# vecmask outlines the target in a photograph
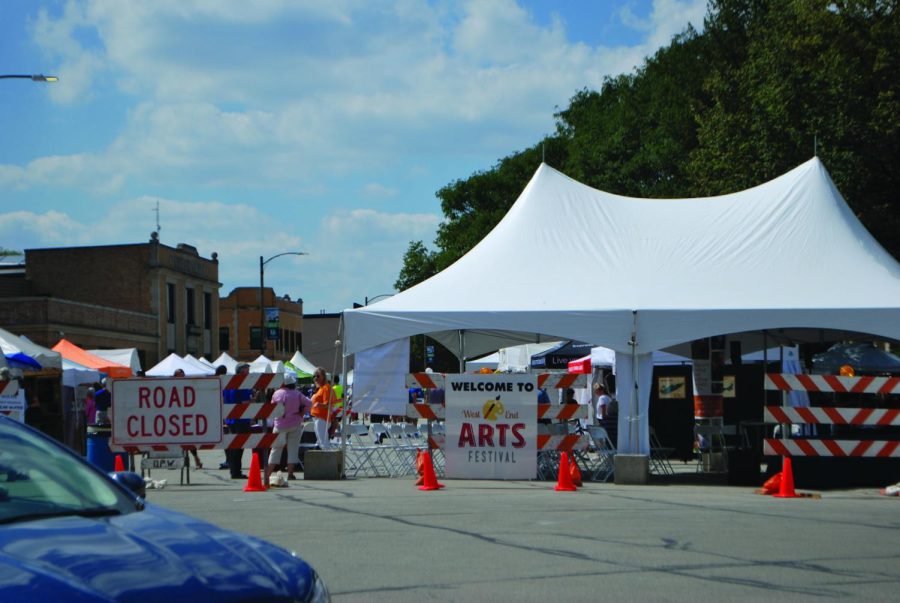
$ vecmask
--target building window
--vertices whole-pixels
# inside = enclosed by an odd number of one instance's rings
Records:
[[[262,329],[257,326],[250,326],[250,349],[255,350],[262,349]]]
[[[203,313],[204,311],[203,325],[205,329],[211,329],[212,319],[212,295],[208,292],[203,292]]]
[[[191,325],[196,325],[196,315],[195,292],[193,288],[186,288],[186,324]]]
[[[171,283],[167,283],[167,321],[170,325],[175,323],[175,307],[176,309],[175,300],[175,284]]]
[[[219,327],[219,347],[220,351],[224,352],[230,350],[230,343],[229,338],[230,332],[229,327]]]

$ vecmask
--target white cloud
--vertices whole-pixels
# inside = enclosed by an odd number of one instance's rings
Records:
[[[333,309],[358,296],[383,294],[392,287],[410,240],[432,241],[440,218],[433,192],[464,172],[446,176],[449,168],[478,169],[534,143],[554,129],[552,113],[582,87],[599,87],[604,76],[629,71],[691,21],[700,27],[706,0],[656,0],[645,20],[623,12],[623,25],[645,31],[645,43],[627,47],[594,46],[568,40],[565,21],[553,15],[545,26],[513,0],[426,1],[312,0],[157,0],[153,2],[110,0],[69,0],[58,13],[40,11],[32,26],[32,38],[62,78],[50,94],[69,111],[110,107],[116,114],[91,146],[65,145],[72,151],[0,164],[0,185],[28,208],[36,198],[43,210],[0,214],[0,232],[7,247],[121,243],[147,240],[155,225],[154,208],[159,201],[164,244],[191,243],[206,257],[217,251],[225,287],[253,284],[258,277],[258,258],[287,250],[308,250],[311,256],[280,258],[266,268],[267,282]]]

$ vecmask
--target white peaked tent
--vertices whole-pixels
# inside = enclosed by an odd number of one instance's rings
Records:
[[[264,355],[259,355],[254,361],[250,363],[250,373],[255,374],[268,373],[272,373],[274,372],[271,360]]]
[[[286,363],[286,366],[296,371],[298,376],[304,377],[302,376],[311,377],[314,373],[316,368],[300,351],[296,351],[292,358]]]
[[[125,348],[123,349],[104,349],[86,350],[90,353],[110,361],[130,367],[135,375],[142,369],[139,358],[138,352],[136,348]]]
[[[211,363],[215,368],[221,365],[225,366],[227,370],[227,374],[234,374],[237,366],[240,363],[232,357],[226,352],[222,352],[218,358]]]
[[[587,341],[616,350],[620,393],[619,451],[648,454],[647,413],[652,366],[649,353],[706,336],[781,328],[818,328],[870,333],[900,341],[900,266],[869,234],[850,210],[817,157],[773,180],[742,192],[710,198],[659,200],[628,198],[589,188],[542,164],[505,217],[477,246],[447,269],[412,288],[368,306],[344,312],[343,354],[349,355],[382,343],[423,332],[440,339],[461,357],[471,357],[502,347],[495,340],[541,336]],[[602,278],[585,281],[582,273],[587,266],[602,268]],[[536,280],[552,274],[554,282],[572,286],[535,287]]]
[[[201,376],[212,375],[214,371],[198,362],[192,362],[179,356],[173,352],[168,356],[146,372],[146,376],[159,377],[172,377],[175,371],[180,368],[185,372],[185,376]]]
[[[17,336],[10,332],[0,328],[0,350],[5,355],[23,354],[40,364],[43,369],[57,369],[62,370],[62,356],[57,352],[34,343],[25,337]]]

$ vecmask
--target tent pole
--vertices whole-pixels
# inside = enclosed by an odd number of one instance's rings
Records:
[[[637,327],[637,310],[633,310],[633,325],[630,344],[631,348],[632,364],[632,372],[633,386],[631,394],[631,435],[632,447],[636,452],[640,450],[639,442],[640,432],[638,424],[638,382],[637,341],[636,337]]]
[[[336,341],[336,355],[340,346],[341,350],[341,383],[343,387],[343,410],[341,420],[341,459],[346,459],[347,435],[347,429],[348,419],[350,412],[350,400],[348,396],[349,390],[347,383],[346,358],[345,349],[343,344],[344,336],[344,331],[343,312],[339,321],[338,337]],[[347,463],[341,462],[342,472]],[[341,479],[345,479],[347,475],[342,473]]]
[[[465,330],[458,330],[459,346],[459,374],[465,373]]]

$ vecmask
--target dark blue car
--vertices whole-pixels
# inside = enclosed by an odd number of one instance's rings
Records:
[[[326,587],[313,569],[291,552],[249,536],[226,530],[183,514],[145,503],[140,475],[123,473],[111,478],[63,446],[28,427],[0,415],[0,600],[4,603],[44,601],[88,602],[250,602],[318,602],[330,600]]]

